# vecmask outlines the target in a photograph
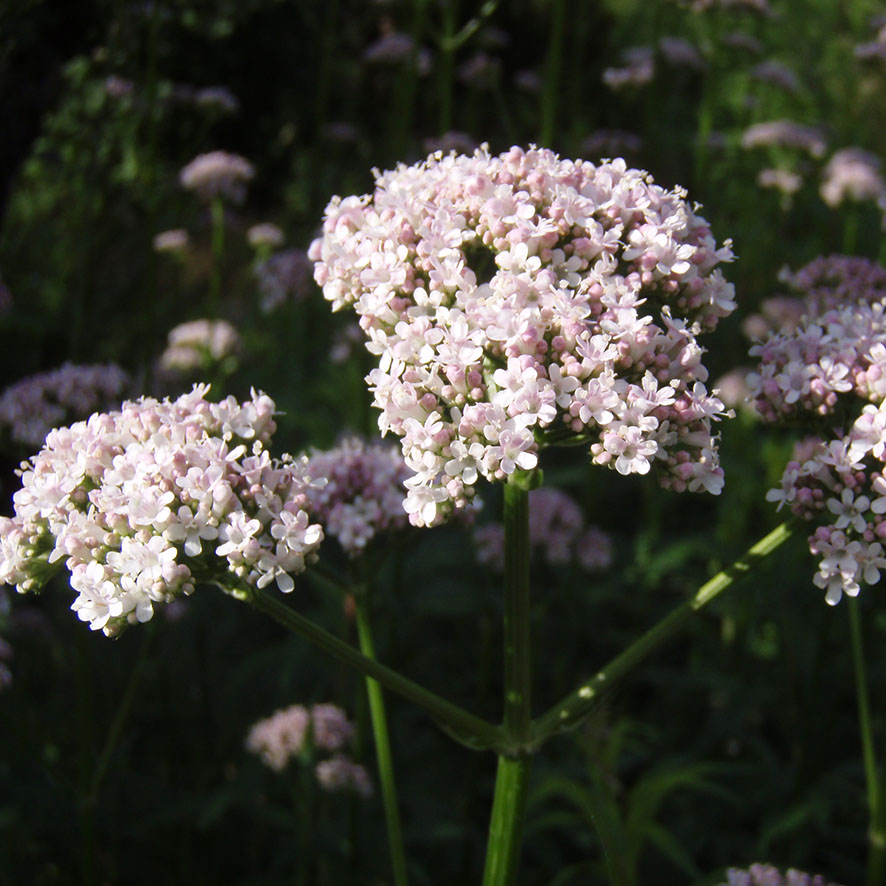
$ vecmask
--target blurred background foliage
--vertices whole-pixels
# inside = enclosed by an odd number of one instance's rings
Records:
[[[309,277],[292,272],[283,303],[263,311],[258,254],[246,241],[250,225],[271,220],[300,255],[316,233],[328,198],[371,190],[371,168],[416,161],[436,147],[542,143],[569,157],[624,156],[666,186],[685,185],[720,240],[732,236],[739,259],[729,270],[740,308],[707,342],[713,377],[749,362],[742,321],[779,290],[778,271],[831,252],[880,255],[881,212],[872,200],[828,206],[818,193],[823,167],[834,151],[851,146],[882,154],[885,61],[856,51],[877,38],[879,3],[794,0],[681,4],[659,0],[359,0],[156,0],[149,2],[6,0],[0,9],[0,273],[12,304],[0,317],[0,371],[5,384],[66,362],[117,361],[134,377],[133,393],[177,393],[190,383],[161,373],[156,362],[172,325],[207,316],[212,257],[210,212],[177,184],[179,170],[197,154],[220,149],[246,156],[256,169],[245,203],[226,207],[220,315],[235,325],[243,343],[236,367],[218,375],[216,389],[242,396],[253,386],[267,390],[280,407],[280,450],[330,446],[344,430],[377,433],[362,378],[372,364],[359,344],[348,347],[349,317],[332,314]],[[334,700],[354,714],[364,763],[373,763],[362,684],[354,676],[219,592],[202,588],[176,615],[112,641],[88,633],[68,612],[70,593],[62,580],[39,599],[10,599],[0,625],[14,652],[11,683],[0,696],[0,882],[76,883],[82,866],[84,808],[94,812],[97,883],[291,883],[297,866],[297,773],[270,773],[243,748],[249,724],[286,704]],[[760,860],[822,873],[845,884],[861,882],[866,813],[845,611],[828,609],[812,583],[813,565],[799,537],[610,693],[590,723],[544,747],[534,770],[522,878],[526,884],[715,884],[726,867]],[[545,481],[567,490],[614,539],[614,565],[602,577],[536,563],[533,590],[538,710],[573,688],[777,522],[764,497],[788,459],[792,439],[741,410],[721,431],[727,489],[719,499],[664,493],[647,480],[592,469],[581,450],[545,453]],[[500,579],[475,561],[469,527],[454,524],[379,547],[373,602],[381,659],[483,715],[496,718],[500,684]],[[393,698],[390,709],[411,873],[415,884],[475,882],[483,852],[493,774],[492,758],[454,745],[426,716]],[[379,799],[316,796],[312,884],[382,884],[389,879]],[[819,128],[827,146],[820,155],[781,145],[742,148],[748,126],[782,118]],[[356,629],[344,601],[308,580],[299,584],[297,607],[352,640]],[[886,690],[885,613],[867,590],[862,596],[873,698]],[[649,47],[655,71],[647,82],[611,90],[603,79],[636,46]],[[189,231],[190,247],[175,256],[152,249],[154,235],[177,227]],[[757,176],[769,167],[800,177],[793,194],[759,186]],[[9,444],[1,461],[4,508],[17,482],[11,469],[27,452]],[[661,38],[681,38],[699,54],[694,63],[670,61]],[[620,847],[621,869],[606,868],[605,843]],[[499,502],[491,489],[480,522],[495,518]],[[882,708],[875,708],[875,730],[885,739]]]

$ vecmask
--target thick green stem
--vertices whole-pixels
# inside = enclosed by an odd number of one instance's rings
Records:
[[[508,482],[504,488],[505,569],[504,624],[504,728],[509,737],[518,740],[528,739],[531,727],[531,678],[530,639],[528,491],[516,482]]]
[[[886,835],[883,828],[880,787],[874,745],[870,699],[864,656],[861,624],[858,600],[850,598],[847,602],[850,628],[852,654],[858,710],[860,735],[862,747],[869,814],[869,844],[867,886],[882,886],[886,872]]]
[[[751,547],[744,555],[704,584],[692,597],[669,614],[591,678],[535,721],[532,738],[534,744],[539,744],[555,734],[574,727],[594,708],[598,697],[603,690],[626,674],[673,635],[695,613],[713,600],[789,538],[792,532],[792,524],[787,522],[780,525]]]
[[[532,729],[531,704],[530,610],[529,595],[529,519],[528,488],[519,475],[512,475],[504,490],[505,572],[504,611],[504,731],[507,739],[518,749],[517,753],[500,752],[499,756],[484,875],[483,886],[513,886],[517,876],[531,758],[527,749]]]
[[[285,627],[362,674],[373,678],[393,692],[411,701],[431,714],[442,728],[454,738],[472,749],[483,749],[507,747],[506,738],[502,729],[454,704],[404,676],[400,673],[364,655],[352,646],[312,622],[272,595],[260,590],[251,589],[236,592],[261,611],[269,615]]]
[[[398,801],[383,693],[380,684],[371,677],[366,677],[366,682],[382,798],[385,812],[394,886],[407,886],[407,869]],[[365,593],[355,594],[357,628],[361,652],[374,661],[375,655],[368,604]]]
[[[526,802],[528,780],[532,758],[528,754],[514,758],[499,755],[484,877],[482,886],[511,886],[515,883],[518,869]]]

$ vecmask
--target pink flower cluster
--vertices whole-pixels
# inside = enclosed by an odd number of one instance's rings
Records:
[[[378,533],[405,527],[408,521],[403,505],[405,491],[404,482],[410,473],[397,449],[380,444],[369,444],[352,436],[335,447],[325,451],[312,450],[306,467],[307,475],[325,479],[325,485],[308,488],[309,514],[322,525],[326,536],[335,537],[351,557],[359,555]]]
[[[235,356],[241,345],[240,337],[235,328],[225,320],[198,319],[177,325],[168,333],[167,346],[160,358],[161,368],[173,372],[186,373],[198,370],[210,370],[228,358]]]
[[[851,393],[863,400],[878,403],[886,396],[886,300],[886,269],[861,258],[830,256],[818,258],[795,274],[785,273],[781,279],[801,294],[796,300],[795,310],[789,311],[790,301],[785,300],[777,314],[787,318],[801,314],[799,325],[792,322],[780,331],[776,331],[750,349],[750,355],[760,358],[759,370],[748,378],[755,407],[764,419],[771,421],[796,417],[803,413],[826,415],[833,412],[840,394]]]
[[[479,476],[495,481],[536,466],[540,447],[551,442],[551,432],[589,440],[594,461],[628,475],[660,468],[663,486],[719,493],[723,481],[710,424],[724,413],[722,403],[703,386],[707,377],[697,336],[734,310],[733,289],[716,266],[733,258],[729,242],[718,248],[706,222],[694,213],[680,189],[666,191],[620,160],[600,164],[560,159],[551,150],[514,148],[494,158],[481,148],[472,157],[434,154],[420,164],[377,174],[375,194],[333,199],[327,208],[323,236],[310,246],[316,278],[334,309],[353,305],[380,365],[367,377],[381,413],[379,429],[401,435],[405,461],[412,472],[405,507],[414,525],[432,525],[471,499]]]
[[[40,447],[50,429],[87,416],[95,410],[117,405],[130,381],[128,374],[116,364],[78,365],[68,363],[55,370],[26,377],[7,388],[0,397],[0,431],[8,435],[14,443],[30,447]]]
[[[302,461],[273,461],[266,448],[275,429],[273,400],[258,392],[242,404],[230,397],[216,404],[207,400],[208,386],[199,386],[174,401],[146,398],[124,403],[119,412],[93,414],[87,421],[51,431],[40,453],[21,465],[22,488],[14,494],[15,517],[0,517],[0,583],[17,585],[19,592],[36,591],[63,562],[71,572],[71,585],[78,595],[71,608],[94,629],[112,636],[128,624],[150,620],[155,606],[192,592],[197,581],[214,581],[237,595],[247,585],[261,588],[275,582],[282,592],[293,590],[293,574],[300,572],[322,539],[322,527],[310,523],[306,508],[308,482]]]
[[[209,200],[220,197],[239,204],[245,198],[246,185],[254,176],[254,168],[246,159],[241,156],[222,151],[213,151],[196,157],[180,171],[179,180],[182,187],[199,195],[202,199]]]
[[[789,147],[805,151],[814,157],[823,157],[827,146],[824,135],[819,128],[784,119],[756,123],[747,128],[742,135],[741,146],[746,149],[761,147]]]
[[[827,603],[835,605],[843,595],[857,596],[862,581],[869,585],[877,583],[886,564],[882,542],[886,537],[886,480],[883,473],[886,460],[886,403],[879,406],[868,404],[846,435],[839,435],[827,442],[817,439],[805,442],[785,468],[780,487],[767,492],[767,500],[778,503],[779,509],[786,503],[793,513],[806,520],[826,523],[819,526],[808,539],[811,552],[820,557],[819,569],[813,580],[816,586],[825,590]]]
[[[838,429],[830,439],[813,438],[800,444],[783,474],[780,487],[767,493],[767,500],[788,506],[796,516],[820,524],[809,538],[810,549],[820,560],[814,583],[826,591],[827,603],[836,604],[844,594],[856,596],[861,583],[875,584],[886,565],[882,543],[886,536],[886,480],[882,474],[886,460],[886,376],[886,321],[886,270],[863,259],[832,256],[818,259],[794,274],[786,273],[782,278],[803,294],[801,321],[797,324],[794,312],[782,310],[789,323],[750,350],[760,361],[759,371],[748,377],[757,411],[767,420],[794,419],[810,415],[829,416],[835,414],[838,404],[849,406],[839,414],[857,415],[858,405],[869,400],[846,434]]]
[[[886,194],[886,186],[881,171],[881,164],[878,157],[857,147],[850,147],[835,152],[823,170],[820,191],[821,197],[828,206],[835,208],[847,200],[860,201],[871,200],[876,202]]]
[[[333,754],[328,758],[315,763],[314,771],[318,782],[324,789],[335,792],[348,790],[366,796],[372,794],[372,787],[367,771],[342,752],[353,736],[354,730],[344,711],[336,705],[325,703],[308,708],[296,704],[276,712],[271,716],[255,723],[248,733],[246,746],[249,751],[258,755],[265,764],[276,772],[282,772],[292,760],[304,757],[309,761],[317,751]]]
[[[553,567],[576,561],[581,568],[590,571],[608,568],[612,559],[612,542],[610,536],[597,527],[586,527],[580,507],[567,493],[552,487],[542,487],[529,493],[529,527],[530,547]],[[500,573],[504,570],[504,527],[498,523],[487,523],[473,531],[478,559]]]
[[[837,886],[820,875],[811,875],[792,868],[781,874],[778,868],[771,865],[758,863],[752,865],[747,869],[730,868],[726,873],[728,879],[719,886]]]

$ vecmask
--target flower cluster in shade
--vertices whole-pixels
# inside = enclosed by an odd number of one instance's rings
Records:
[[[260,300],[260,309],[265,313],[269,313],[292,301],[300,301],[312,292],[316,292],[312,278],[312,264],[304,250],[287,248],[255,263],[253,272],[255,276]]]
[[[222,151],[213,151],[196,157],[180,171],[179,180],[182,187],[195,193],[205,201],[220,197],[234,203],[241,203],[245,196],[246,185],[254,176],[254,168],[246,159],[241,156]]]
[[[8,387],[0,397],[0,432],[17,445],[33,448],[40,446],[51,429],[88,416],[94,411],[118,405],[130,383],[129,375],[117,364],[78,365],[67,363],[57,369],[29,376]]]
[[[198,319],[180,324],[172,329],[168,335],[166,348],[160,358],[161,367],[168,371],[186,373],[198,370],[208,371],[219,364],[227,358],[235,356],[240,348],[240,338],[235,328],[225,320]]]
[[[815,127],[786,119],[780,119],[753,124],[742,133],[741,146],[746,149],[762,147],[781,147],[792,148],[804,151],[817,158],[822,157],[826,151],[827,143],[821,130]]]
[[[552,567],[574,562],[587,571],[606,569],[612,562],[612,541],[610,536],[598,527],[586,525],[579,505],[567,493],[552,487],[542,487],[529,492],[529,540],[532,551],[538,554]],[[500,573],[504,571],[504,527],[498,523],[488,523],[474,529],[474,539],[478,559]]]
[[[310,453],[306,468],[308,475],[324,479],[324,485],[312,486],[308,491],[310,517],[323,525],[325,535],[336,539],[349,556],[358,556],[378,533],[405,528],[408,523],[408,516],[402,504],[406,491],[404,483],[410,474],[398,449],[381,443],[368,443],[356,437],[349,437],[331,449],[323,451],[315,450]]]
[[[153,240],[153,247],[156,252],[161,253],[166,253],[175,255],[183,253],[188,247],[190,242],[190,238],[188,232],[184,229],[172,229],[156,234]]]
[[[886,394],[886,269],[866,259],[835,255],[818,258],[795,273],[784,273],[781,279],[798,294],[794,299],[781,299],[770,315],[790,321],[785,327],[771,331],[750,349],[750,354],[759,359],[758,369],[749,379],[755,408],[766,421],[793,420],[806,414],[827,415],[833,412],[842,393],[878,404]],[[763,325],[757,320],[753,327],[759,334]]]
[[[886,563],[882,541],[886,536],[886,480],[882,474],[886,460],[886,337],[886,270],[862,259],[830,255],[782,278],[804,294],[799,322],[786,310],[787,325],[750,349],[760,360],[758,371],[748,377],[753,401],[758,412],[765,420],[805,421],[818,427],[821,435],[801,441],[784,472],[779,487],[767,492],[767,500],[788,506],[795,515],[817,525],[808,540],[811,552],[819,558],[819,568],[813,583],[825,591],[827,603],[836,604],[844,594],[856,596],[861,584],[876,584]],[[844,422],[853,421],[846,431]]]
[[[279,710],[269,717],[256,722],[249,731],[246,742],[247,749],[258,756],[270,768],[276,772],[283,772],[292,761],[302,759],[313,764],[315,777],[323,788],[332,792],[351,791],[367,797],[372,794],[372,785],[366,769],[355,762],[344,752],[353,737],[354,730],[344,711],[334,704],[324,703],[306,707],[298,704]],[[319,760],[314,760],[318,752],[329,756]]]
[[[886,194],[886,183],[882,177],[880,159],[872,154],[859,148],[852,147],[839,150],[832,156],[823,170],[820,191],[821,197],[827,205],[833,208],[837,207],[847,200],[860,201],[872,200],[877,201]]]
[[[694,212],[681,189],[666,190],[620,160],[602,163],[562,160],[549,150],[513,148],[497,157],[480,148],[471,156],[433,154],[419,164],[376,174],[375,194],[333,199],[327,207],[323,235],[310,246],[317,281],[335,310],[352,305],[379,364],[367,378],[380,412],[379,429],[399,434],[410,476],[405,506],[414,525],[432,525],[472,499],[479,476],[493,481],[537,465],[539,449],[556,435],[588,440],[594,462],[627,474],[658,470],[663,486],[719,493],[723,480],[711,423],[724,413],[722,404],[704,385],[707,375],[697,337],[735,309],[734,292],[717,265],[733,258],[729,242],[718,248],[706,221]]]
[[[280,247],[284,242],[285,236],[280,227],[270,222],[263,222],[251,226],[247,231],[247,239],[250,245],[256,249]]]
[[[838,886],[821,875],[811,875],[792,868],[782,873],[774,866],[766,864],[756,863],[746,869],[730,868],[726,873],[727,879],[719,886]]]
[[[62,564],[68,567],[72,589],[78,594],[71,608],[94,629],[112,636],[128,624],[150,620],[156,606],[191,593],[198,581],[215,582],[236,595],[275,583],[284,593],[293,590],[293,575],[302,570],[322,539],[322,528],[308,519],[304,461],[271,459],[267,447],[275,429],[273,400],[258,392],[242,404],[231,397],[217,403],[207,401],[208,386],[197,386],[174,401],[146,398],[124,403],[119,411],[93,414],[88,420],[51,431],[39,453],[21,465],[22,486],[14,495],[15,516],[0,518],[0,583],[16,585],[20,592],[37,590]]]

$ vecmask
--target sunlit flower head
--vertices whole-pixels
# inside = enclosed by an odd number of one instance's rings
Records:
[[[694,213],[681,189],[668,191],[654,184],[650,176],[617,160],[599,165],[562,160],[548,150],[515,148],[495,158],[481,148],[472,156],[434,154],[422,163],[377,174],[374,195],[333,199],[327,208],[323,236],[310,246],[317,280],[334,309],[353,306],[379,364],[368,378],[380,414],[379,429],[399,435],[410,476],[405,507],[415,525],[431,525],[469,502],[479,477],[497,481],[537,465],[540,448],[563,436],[588,440],[594,461],[624,474],[656,471],[665,487],[718,492],[723,484],[710,423],[723,414],[723,404],[704,387],[707,376],[697,338],[734,310],[733,290],[717,266],[733,259],[729,242],[718,248],[706,221]]]
[[[155,607],[192,593],[198,581],[215,583],[237,595],[275,583],[284,593],[293,590],[293,575],[301,572],[322,539],[322,527],[311,523],[306,511],[308,481],[302,461],[271,459],[266,448],[275,429],[273,400],[258,392],[242,404],[230,397],[216,404],[206,400],[209,386],[199,386],[174,401],[145,398],[123,404],[119,411],[93,414],[87,421],[51,431],[39,453],[21,465],[22,487],[14,495],[15,516],[0,518],[0,583],[16,585],[20,592],[37,590],[64,564],[77,597],[71,608],[94,629],[113,635],[128,624],[150,620]]]

